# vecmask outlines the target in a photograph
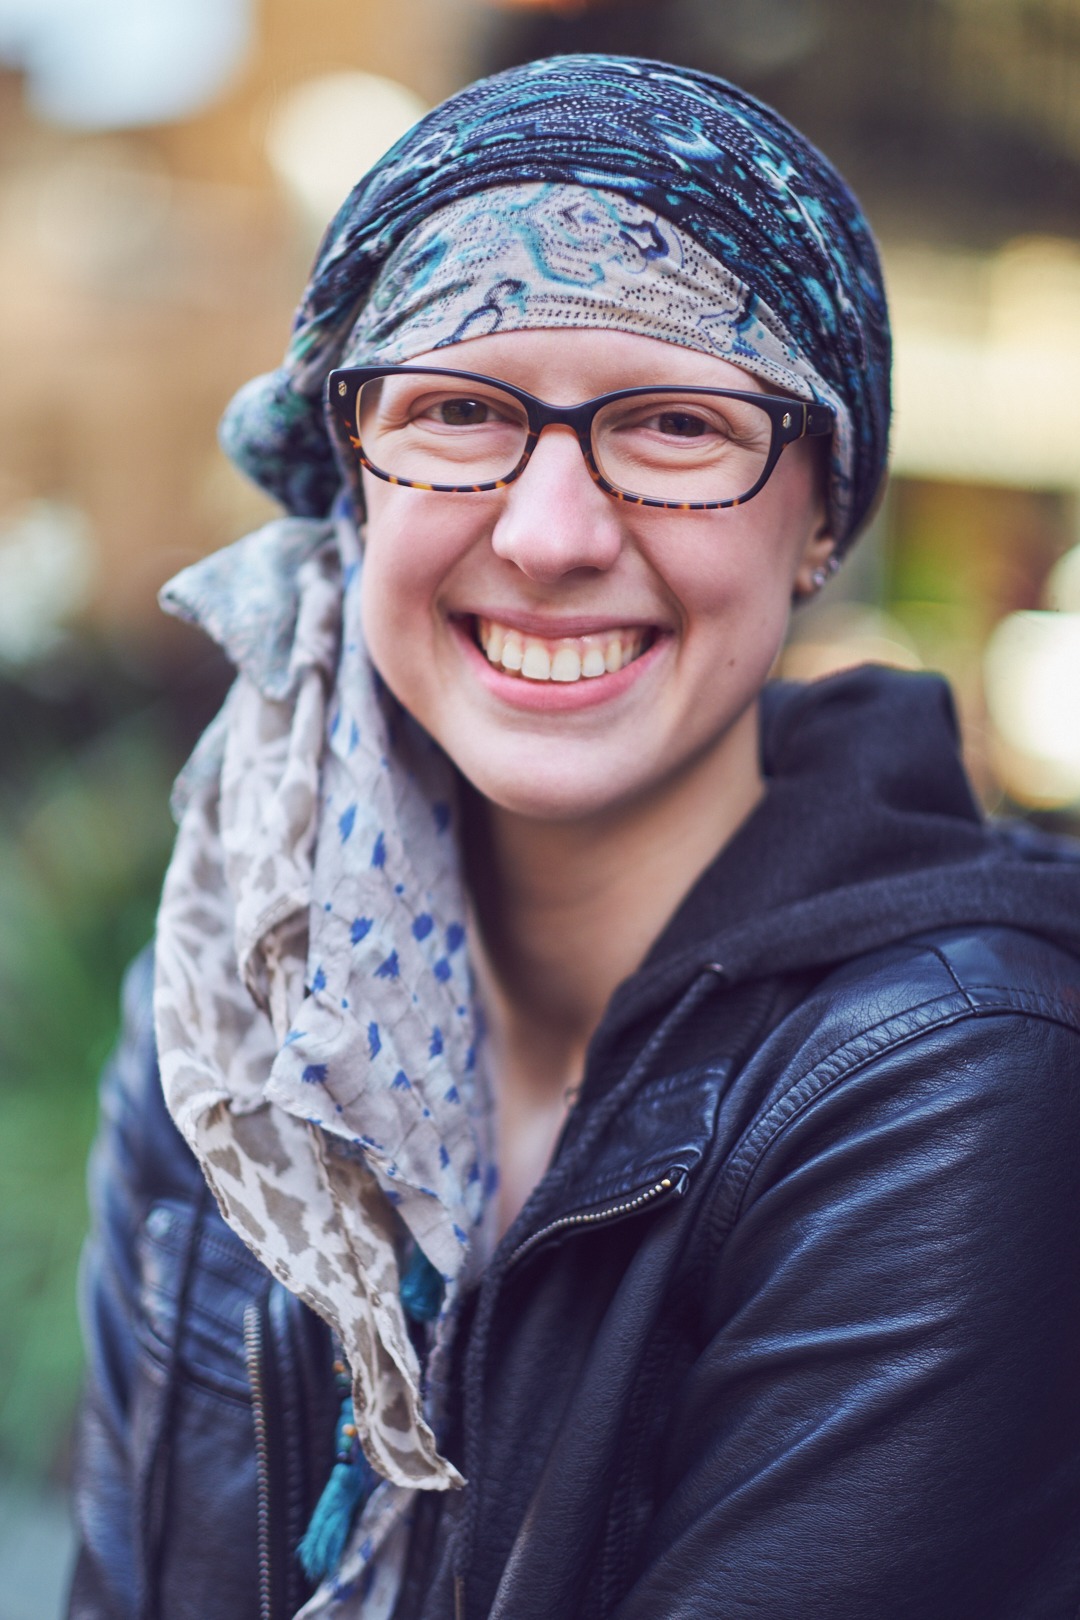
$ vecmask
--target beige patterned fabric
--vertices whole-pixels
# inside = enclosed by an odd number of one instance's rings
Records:
[[[490,1103],[480,1075],[457,855],[453,776],[444,756],[386,692],[365,655],[359,629],[359,543],[352,524],[282,520],[184,572],[162,594],[166,609],[204,625],[239,668],[231,693],[177,785],[179,832],[158,918],[155,1016],[162,1080],[169,1109],[200,1162],[227,1220],[271,1272],[329,1322],[341,1339],[351,1371],[358,1428],[366,1456],[390,1484],[376,1490],[353,1537],[353,1548],[396,1550],[371,1586],[391,1600],[412,1490],[456,1487],[461,1477],[437,1449],[438,1392],[461,1286],[479,1272],[490,1246]],[[413,1239],[443,1276],[447,1288],[428,1363],[427,1404],[399,1297],[400,1270]],[[365,1601],[364,1617],[390,1611]]]

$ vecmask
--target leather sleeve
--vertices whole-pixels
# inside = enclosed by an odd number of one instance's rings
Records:
[[[982,1001],[957,995],[958,1015],[932,1024],[918,1008],[827,1054],[770,1105],[729,1162],[711,1206],[711,1269],[698,1277],[702,1348],[684,1378],[655,1453],[655,1510],[644,1530],[639,1574],[615,1612],[623,1620],[1073,1620],[1080,1597],[1080,1223],[1076,1169],[1080,1139],[1080,1042],[1073,1009],[994,1010],[989,991]]]
[[[86,1357],[86,1375],[77,1439],[74,1490],[78,1553],[69,1602],[69,1620],[128,1620],[139,1612],[143,1582],[140,1553],[146,1516],[151,1509],[136,1480],[136,1451],[145,1457],[150,1437],[143,1433],[133,1444],[131,1396],[138,1354],[136,1331],[140,1282],[137,1246],[151,1205],[161,1197],[198,1205],[202,1181],[186,1147],[165,1111],[157,1078],[152,1021],[152,959],[148,951],[134,962],[124,982],[122,1038],[101,1079],[101,1122],[88,1169],[91,1232],[84,1249],[79,1288]]]
[[[125,984],[123,1037],[103,1079],[101,1124],[90,1165],[91,1228],[82,1268],[82,1309],[88,1368],[77,1445],[74,1494],[78,1547],[68,1620],[253,1620],[264,1611],[263,1537],[276,1548],[267,1596],[276,1615],[296,1612],[307,1589],[292,1555],[332,1458],[337,1409],[329,1336],[323,1325],[278,1284],[221,1218],[194,1157],[167,1112],[158,1075],[152,1023],[152,966],[149,952],[135,963]],[[270,1483],[260,1518],[259,1478],[246,1329],[253,1322],[265,1373],[263,1408]]]

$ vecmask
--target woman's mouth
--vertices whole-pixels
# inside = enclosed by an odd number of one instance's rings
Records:
[[[485,617],[474,620],[474,633],[478,645],[490,663],[505,672],[533,682],[554,682],[568,685],[616,673],[642,655],[655,639],[655,633],[650,627],[630,626],[570,637],[548,638],[528,634]]]

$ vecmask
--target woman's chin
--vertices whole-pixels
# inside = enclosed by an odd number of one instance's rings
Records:
[[[478,794],[500,810],[523,819],[564,824],[588,821],[619,811],[635,798],[640,785],[631,781],[621,782],[608,775],[601,778],[588,771],[574,772],[554,763],[546,770],[543,762],[534,762],[526,772],[501,771],[472,761],[457,761],[458,767]]]

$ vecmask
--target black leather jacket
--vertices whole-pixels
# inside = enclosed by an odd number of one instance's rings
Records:
[[[845,742],[829,756],[850,789],[849,733],[867,704],[881,724],[879,676],[832,683],[812,713],[798,696],[772,715],[774,787],[763,807],[692,893],[641,972],[618,992],[591,1050],[585,1085],[548,1173],[499,1249],[461,1327],[451,1454],[470,1482],[464,1492],[422,1498],[396,1620],[968,1620],[1074,1620],[1080,1603],[1080,1212],[1076,1194],[1080,1085],[1080,867],[1052,851],[991,838],[939,772],[916,806],[908,773],[863,771],[857,814],[824,794],[818,708],[831,706]],[[213,1208],[156,1087],[145,960],[128,983],[128,1031],[104,1084],[105,1121],[91,1168],[95,1226],[83,1277],[90,1368],[76,1484],[81,1550],[70,1609],[79,1620],[290,1620],[305,1595],[292,1551],[330,1466],[335,1399],[326,1330],[266,1274]],[[908,718],[929,725],[925,684]]]

